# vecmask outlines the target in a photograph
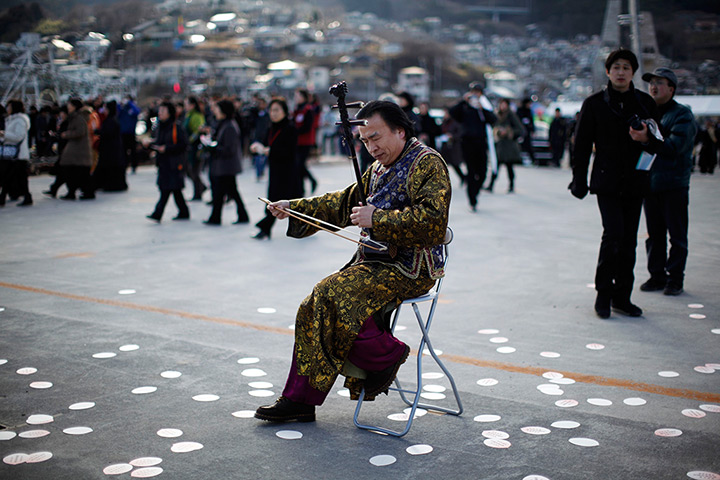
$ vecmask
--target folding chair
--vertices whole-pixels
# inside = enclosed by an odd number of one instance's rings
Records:
[[[353,420],[356,427],[379,432],[398,437],[404,436],[410,429],[418,407],[429,410],[455,415],[461,415],[463,409],[457,388],[453,377],[435,352],[429,337],[429,332],[435,311],[443,280],[441,277],[436,282],[432,289],[425,295],[403,301],[396,310],[391,321],[391,333],[395,331],[402,305],[412,305],[422,336],[417,352],[417,387],[413,389],[406,389],[401,386],[400,381],[396,378],[389,390],[398,392],[404,403],[411,407],[404,430],[397,431],[377,426],[367,425],[360,423],[358,418],[365,396],[365,391],[363,387],[357,403]],[[450,383],[457,405],[457,410],[419,402],[423,390],[422,363],[425,349],[444,373]],[[453,238],[453,231],[448,227],[443,245],[444,262],[447,266],[448,254],[448,246]],[[421,313],[417,304],[431,302],[429,310],[425,319]]]

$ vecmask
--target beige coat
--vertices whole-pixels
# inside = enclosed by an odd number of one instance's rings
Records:
[[[88,132],[88,120],[89,112],[83,109],[74,112],[68,116],[68,127],[66,131],[66,135],[67,143],[62,153],[60,164],[63,166],[77,166],[92,167],[92,160],[90,138]]]

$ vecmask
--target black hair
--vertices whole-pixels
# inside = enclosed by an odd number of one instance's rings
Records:
[[[24,104],[21,100],[13,99],[9,101],[8,101],[7,105],[11,107],[12,107],[12,114],[23,113],[25,112]]]
[[[303,88],[299,88],[295,91],[298,93],[305,99],[305,103],[309,102],[310,100],[310,94],[308,90]]]
[[[606,60],[605,65],[606,71],[610,71],[611,67],[617,60],[622,59],[626,60],[630,63],[633,74],[639,69],[639,64],[636,55],[630,50],[620,47],[609,54]]]
[[[233,102],[229,100],[224,99],[217,102],[217,105],[220,110],[225,116],[225,117],[230,119],[234,117],[235,112],[235,108]]]
[[[200,112],[201,110],[199,102],[196,96],[190,96],[186,98],[187,102],[191,104],[195,110]]]
[[[366,104],[356,115],[356,119],[368,119],[377,113],[391,129],[395,129],[400,128],[404,130],[406,135],[406,139],[415,136],[415,131],[413,123],[399,105],[389,101],[375,100]]]
[[[105,106],[106,108],[108,118],[109,117],[115,117],[117,114],[117,103],[114,99],[110,101],[106,102]]]
[[[160,105],[160,107],[164,107],[168,110],[169,116],[169,120],[174,122],[176,119],[176,110],[175,106],[172,102],[168,101],[163,101]]]
[[[408,92],[404,91],[397,94],[398,98],[402,98],[406,101],[407,105],[406,108],[412,109],[415,105],[415,101],[414,97]]]
[[[68,99],[68,103],[72,105],[75,109],[75,110],[79,110],[83,108],[84,104],[83,103],[80,99],[74,98]]]
[[[267,107],[268,112],[269,111],[271,106],[275,103],[277,103],[282,108],[284,112],[286,117],[289,115],[289,109],[287,104],[285,100],[281,98],[273,98],[269,103]]]

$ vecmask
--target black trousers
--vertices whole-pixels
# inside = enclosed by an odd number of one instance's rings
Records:
[[[209,221],[215,223],[220,223],[224,200],[226,196],[235,201],[237,209],[238,222],[247,222],[249,218],[243,202],[237,189],[236,179],[236,175],[223,175],[221,176],[214,176],[210,177],[212,193],[212,212]]]
[[[133,133],[123,133],[121,135],[123,146],[125,152],[126,166],[130,164],[132,172],[135,172],[138,166],[138,159],[136,147],[136,135]]]
[[[0,160],[0,198],[4,199],[9,195],[12,199],[22,197],[27,198],[30,194],[28,184],[28,178],[29,160]]]
[[[298,170],[302,178],[301,182],[303,185],[303,195],[304,193],[304,181],[306,178],[310,180],[311,186],[311,191],[314,192],[317,186],[317,182],[315,178],[312,174],[307,167],[307,160],[313,147],[308,145],[306,146],[297,146],[296,153],[296,159]]]
[[[679,286],[683,286],[684,272],[688,255],[689,193],[689,187],[685,188],[655,193],[646,196],[644,203],[644,209],[649,237],[646,241],[646,248],[648,263],[648,270],[652,278],[660,280],[667,280]],[[669,256],[667,248],[667,240],[668,234],[670,241]]]
[[[467,169],[466,180],[468,197],[470,205],[474,207],[477,203],[477,199],[487,174],[487,146],[484,138],[476,137],[462,137],[461,144],[462,153]]]
[[[189,210],[182,193],[181,189],[172,190],[160,189],[160,196],[152,216],[159,220],[162,216],[166,205],[171,195],[173,196],[176,205],[178,209],[178,217],[189,217]]]
[[[94,195],[94,191],[92,187],[92,181],[90,173],[91,167],[72,165],[63,167],[65,178],[67,183],[68,193],[69,197],[74,197],[79,188],[84,195],[90,196]]]
[[[597,199],[602,221],[603,230],[595,279],[596,290],[601,293],[607,293],[619,300],[629,300],[632,292],[634,280],[634,268],[636,260],[637,235],[642,206],[643,198],[638,196],[606,194],[598,194]]]

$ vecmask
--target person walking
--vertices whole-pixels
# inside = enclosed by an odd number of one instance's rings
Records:
[[[249,223],[249,218],[241,197],[237,189],[236,175],[241,172],[241,161],[242,153],[239,127],[234,118],[235,109],[233,103],[228,100],[221,100],[213,104],[212,109],[214,116],[219,121],[214,137],[215,144],[211,151],[209,171],[212,194],[212,211],[210,217],[204,223],[208,225],[221,225],[221,216],[225,197],[235,201],[237,209],[237,220],[235,224]]]
[[[663,290],[665,295],[675,296],[683,293],[684,273],[688,254],[689,188],[692,165],[692,155],[697,128],[693,113],[689,108],[676,102],[674,98],[678,83],[675,73],[669,68],[662,67],[643,75],[642,79],[650,84],[649,92],[657,104],[661,115],[660,128],[662,140],[650,133],[647,124],[640,130],[631,130],[630,135],[636,141],[650,145],[651,150],[656,153],[650,172],[650,191],[643,200],[648,234],[646,242],[647,262],[650,279],[641,285],[641,291]],[[667,243],[668,234],[670,239],[670,248],[668,256]]]
[[[519,108],[518,106],[516,113],[525,129],[525,133],[520,143],[522,150],[527,153],[532,164],[535,165],[536,161],[532,144],[532,138],[535,131],[534,118],[531,106],[532,106],[532,98],[524,98]]]
[[[513,193],[515,176],[513,165],[522,163],[522,158],[520,149],[517,139],[524,135],[524,128],[521,122],[515,113],[510,109],[510,103],[508,99],[501,99],[498,105],[497,120],[493,129],[495,140],[495,145],[498,162],[498,171],[501,164],[506,166],[509,182],[508,193]],[[493,172],[487,190],[491,192],[493,191],[494,184],[498,176],[498,172]]]
[[[718,142],[716,126],[712,120],[708,119],[705,123],[704,127],[699,131],[696,140],[701,145],[698,156],[698,166],[701,174],[713,174],[718,161]]]
[[[183,121],[183,127],[188,138],[187,164],[188,162],[187,174],[193,183],[194,192],[191,201],[201,201],[203,193],[208,189],[201,177],[201,172],[203,165],[203,156],[199,150],[201,145],[199,138],[202,132],[202,128],[205,124],[205,117],[202,112],[200,104],[196,96],[191,96],[185,99],[185,115]]]
[[[277,201],[287,198],[297,198],[302,196],[302,178],[295,162],[297,145],[297,133],[288,118],[288,107],[285,101],[281,99],[273,99],[270,103],[268,112],[271,124],[265,145],[256,143],[250,147],[255,152],[260,151],[267,155],[269,166],[268,200]],[[271,229],[275,222],[275,216],[266,208],[264,218],[255,225],[261,230],[252,238],[259,240],[271,238]]]
[[[620,48],[610,53],[604,63],[608,80],[607,88],[584,99],[576,129],[575,156],[572,181],[569,187],[573,196],[582,200],[589,192],[596,195],[603,228],[595,277],[596,298],[594,310],[601,319],[609,318],[612,310],[628,316],[637,317],[642,315],[642,309],[631,302],[636,257],[637,235],[643,200],[649,186],[649,176],[647,171],[636,169],[638,160],[646,146],[631,137],[630,129],[642,129],[642,120],[658,120],[659,116],[655,102],[648,94],[635,89],[632,79],[638,67],[637,57],[629,50]],[[589,187],[587,176],[593,148],[595,153]]]
[[[552,154],[551,164],[556,167],[560,167],[567,142],[567,122],[562,116],[561,109],[555,108],[554,117],[549,128],[549,137]]]
[[[310,95],[307,89],[296,89],[294,99],[296,104],[296,108],[293,114],[294,125],[298,135],[297,162],[304,179],[306,178],[310,181],[311,187],[311,193],[314,193],[317,187],[317,181],[307,167],[307,161],[311,151],[316,142],[315,119],[315,108],[310,101]]]
[[[129,164],[133,173],[136,171],[138,164],[136,132],[137,122],[141,111],[131,95],[127,95],[121,105],[118,111],[117,120],[119,124],[124,157],[123,164],[125,169]]]
[[[117,104],[114,100],[106,103],[106,117],[103,121],[99,132],[98,163],[93,173],[93,185],[95,189],[99,189],[109,192],[127,191],[126,174],[126,158],[124,151],[120,124],[117,117]]]
[[[61,163],[66,175],[68,191],[66,195],[60,198],[64,200],[76,200],[76,192],[79,188],[83,193],[81,199],[95,198],[93,196],[87,195],[93,158],[91,147],[91,139],[88,129],[90,110],[84,106],[81,100],[74,98],[69,100],[67,104],[68,114],[68,129],[60,134],[61,138],[67,141],[62,154]]]
[[[163,102],[158,109],[158,118],[159,122],[155,137],[152,141],[146,141],[144,146],[155,151],[158,171],[157,184],[160,191],[160,197],[153,212],[145,217],[160,224],[166,204],[172,194],[178,210],[177,216],[172,220],[188,220],[191,215],[182,193],[184,186],[184,168],[187,139],[181,126],[177,125],[175,106],[170,102]]]
[[[0,141],[4,147],[16,147],[14,155],[2,158],[0,161],[3,165],[1,174],[2,184],[0,191],[0,207],[5,205],[7,195],[13,191],[17,193],[18,197],[23,197],[23,201],[16,205],[21,206],[30,206],[34,204],[28,185],[28,173],[30,154],[29,144],[30,140],[29,135],[31,124],[30,118],[25,112],[24,103],[19,100],[11,100],[7,103],[6,110],[8,115],[5,121],[5,128],[0,133]]]

